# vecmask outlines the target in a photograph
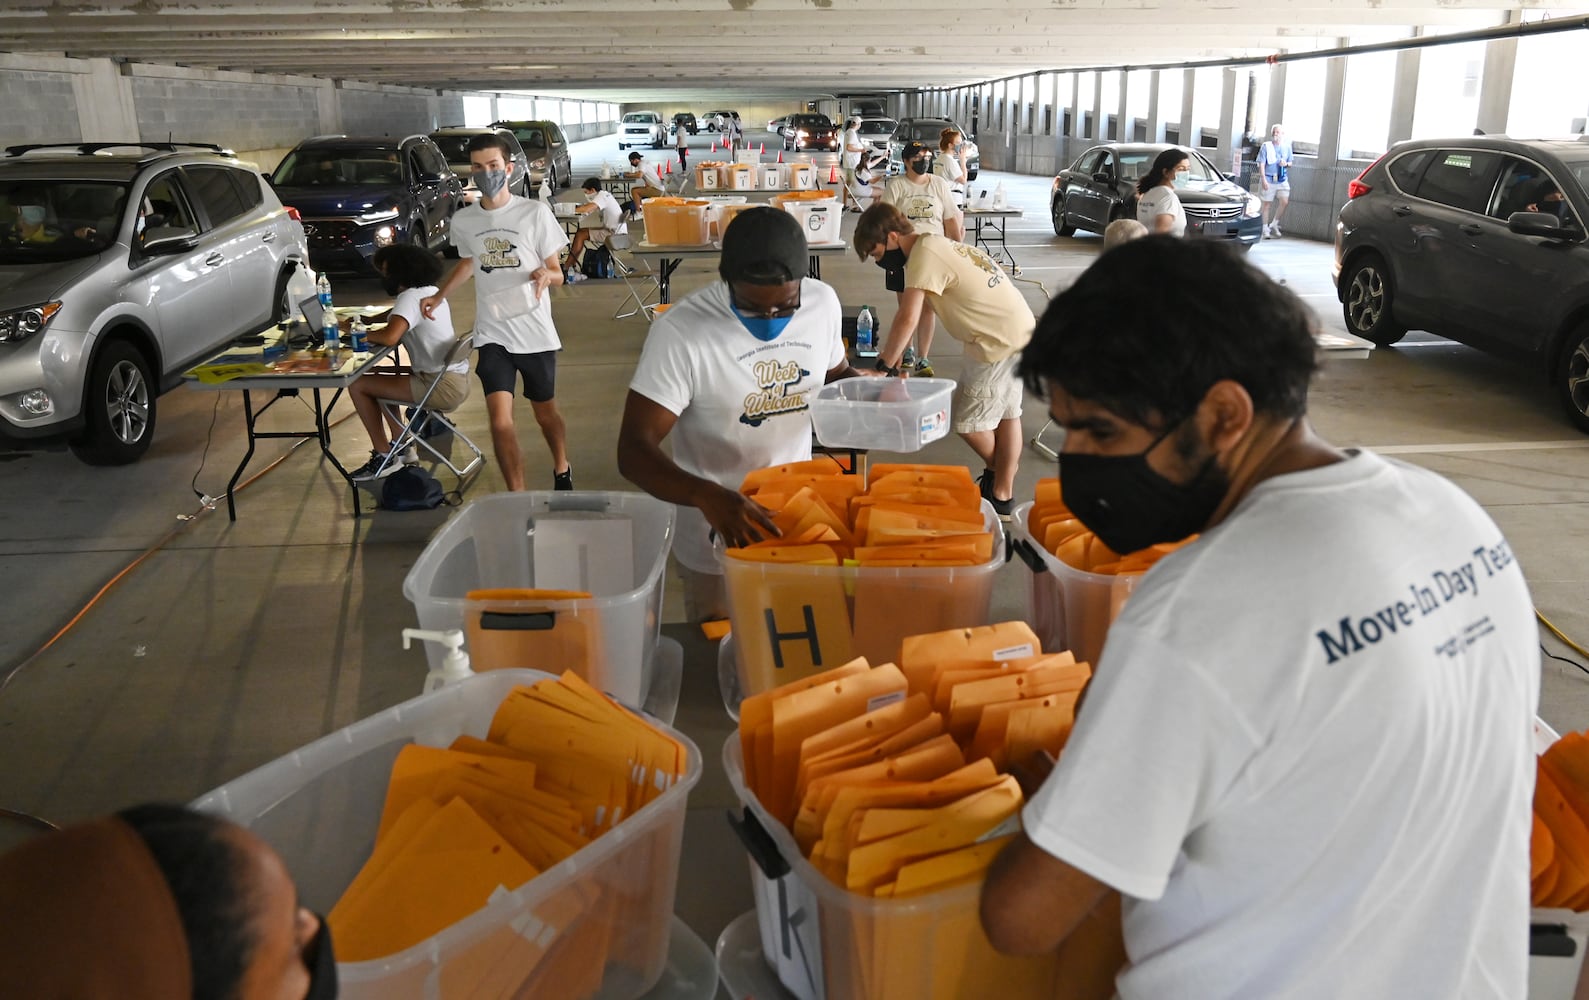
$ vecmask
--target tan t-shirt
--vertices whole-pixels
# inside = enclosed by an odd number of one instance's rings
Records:
[[[951,336],[965,345],[966,356],[988,363],[1000,361],[1021,350],[1032,338],[1036,320],[1030,308],[1007,274],[981,249],[937,235],[925,234],[918,236],[908,256],[905,271],[906,287],[924,290],[935,312]]]
[[[917,233],[944,235],[944,220],[954,216],[958,210],[949,183],[935,174],[928,174],[926,184],[918,184],[903,176],[892,178],[886,183],[883,200],[899,208],[912,222]]]

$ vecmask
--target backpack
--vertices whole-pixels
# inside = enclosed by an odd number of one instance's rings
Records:
[[[446,495],[438,479],[420,466],[405,466],[381,480],[380,505],[385,510],[402,511],[432,509],[442,505],[446,500]]]
[[[581,272],[586,278],[599,279],[609,279],[612,275],[612,260],[610,250],[604,245],[587,247],[581,261]]]

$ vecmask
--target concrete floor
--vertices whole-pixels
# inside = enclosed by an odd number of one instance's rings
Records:
[[[421,651],[402,651],[399,631],[415,618],[400,590],[404,576],[449,510],[353,516],[348,491],[313,447],[264,441],[248,472],[259,473],[238,496],[239,520],[201,506],[194,491],[220,494],[244,447],[240,394],[178,390],[161,398],[157,441],[144,461],[123,469],[89,469],[64,452],[1,454],[0,568],[8,585],[9,609],[0,643],[0,806],[64,823],[150,799],[186,801],[323,734],[418,694],[426,667]],[[1485,505],[1509,536],[1542,612],[1581,643],[1589,638],[1581,546],[1589,536],[1589,440],[1570,429],[1536,375],[1451,343],[1414,334],[1399,348],[1327,363],[1313,395],[1313,421],[1337,445],[1373,447],[1446,474]],[[593,281],[555,292],[555,315],[563,340],[558,397],[567,421],[576,483],[585,490],[627,490],[612,460],[622,399],[646,330],[644,321],[609,319],[625,290],[619,281]],[[732,729],[716,690],[715,649],[678,623],[665,630],[686,644],[685,678],[677,725],[701,747],[707,773],[691,797],[677,911],[707,944],[751,903],[739,851],[722,815],[734,803],[718,759]],[[1056,238],[1047,219],[1048,178],[987,174],[977,187],[1004,180],[1012,204],[1028,212],[1009,226],[1009,241],[1026,273],[1052,293],[1066,286],[1099,252],[1097,237]],[[1329,277],[1331,249],[1324,245],[1286,238],[1254,247],[1252,261],[1288,282],[1334,331],[1344,329]],[[1589,676],[1571,665],[1547,660],[1540,714],[1557,729],[1589,729]],[[825,258],[822,273],[850,310],[870,301],[887,325],[893,306],[874,267],[847,256]],[[532,488],[550,489],[552,472],[527,405],[519,402],[520,429]],[[996,620],[1023,614],[1027,573],[1017,560],[1001,572],[994,599]],[[621,159],[610,136],[575,145],[576,179]],[[335,428],[335,449],[345,462],[360,462],[368,446],[355,419]],[[970,452],[951,437],[918,454],[923,461],[970,463]],[[675,276],[676,297],[711,280],[716,268],[691,262]],[[489,442],[478,390],[459,413],[468,434]],[[339,304],[380,298],[375,283],[343,281],[335,287]],[[1018,496],[1054,467],[1030,451],[1019,475]],[[959,371],[952,342],[942,331],[934,361],[951,378]],[[453,302],[460,330],[472,322],[472,293],[466,288]],[[469,497],[503,488],[490,460]],[[1043,406],[1033,402],[1025,414],[1029,437],[1045,422]],[[671,580],[664,622],[683,618]],[[288,400],[266,422],[308,411]],[[93,603],[47,650],[39,648]],[[1025,285],[1037,310],[1044,294]]]

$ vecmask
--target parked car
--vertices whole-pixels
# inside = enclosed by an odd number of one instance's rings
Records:
[[[969,134],[951,119],[937,117],[900,118],[888,140],[887,149],[889,157],[888,171],[891,175],[903,173],[902,155],[904,146],[910,142],[921,142],[936,150],[944,128],[952,127],[961,132],[966,146],[966,175],[968,182],[977,179],[980,167],[980,156],[978,147]]]
[[[716,132],[727,131],[728,120],[740,118],[738,112],[731,110],[716,110],[707,112],[700,118],[707,131]]]
[[[668,136],[667,130],[659,113],[654,111],[642,111],[625,114],[621,123],[618,146],[620,150],[637,145],[649,145],[655,148],[661,148],[666,144]]]
[[[828,151],[838,151],[841,147],[841,132],[825,114],[815,113],[803,113],[790,116],[789,122],[784,131],[783,148],[787,151],[809,150]]]
[[[877,152],[887,154],[889,147],[889,140],[898,123],[895,119],[884,117],[861,118],[858,127],[858,132],[863,143]]]
[[[670,131],[676,135],[679,128],[683,127],[689,135],[697,134],[699,128],[697,120],[694,114],[689,112],[681,112],[673,114]]]
[[[0,442],[12,447],[63,441],[86,463],[111,465],[135,462],[148,448],[156,428],[157,396],[179,383],[181,373],[236,339],[285,318],[295,304],[287,289],[290,276],[309,260],[304,231],[292,209],[283,206],[258,172],[218,147],[187,143],[93,144],[10,146],[0,166]],[[24,221],[23,206],[40,221]]]
[[[480,199],[481,194],[473,178],[467,145],[478,135],[495,133],[506,141],[510,150],[509,157],[515,166],[509,177],[509,190],[514,194],[525,196],[530,190],[530,168],[523,149],[511,130],[494,126],[483,128],[447,127],[431,133],[430,137],[441,151],[451,169],[463,184],[463,198],[466,203],[472,204]]]
[[[784,130],[793,114],[786,114],[769,120],[767,124],[767,131],[777,135],[782,136]]]
[[[558,124],[549,120],[503,120],[492,123],[494,127],[507,128],[517,138],[529,162],[528,190],[537,191],[544,179],[552,189],[571,187],[572,182],[571,156],[568,141]]]
[[[1519,140],[1500,137],[1464,137],[1400,143],[1351,182],[1337,222],[1335,279],[1348,331],[1384,347],[1398,342],[1408,329],[1420,329],[1499,355],[1520,359],[1539,368],[1574,426],[1589,434],[1589,249],[1584,221],[1589,218],[1589,144],[1582,140]]]
[[[375,274],[372,259],[376,249],[401,242],[438,250],[448,246],[452,216],[464,204],[463,185],[429,136],[368,137],[318,136],[300,142],[267,177],[281,201],[300,212],[308,239],[310,262],[315,270],[337,273]]]
[[[1107,143],[1089,148],[1057,176],[1051,200],[1051,215],[1056,234],[1069,238],[1079,229],[1100,233],[1117,218],[1136,218],[1137,202],[1136,184],[1162,150],[1173,148],[1167,144]],[[1262,237],[1261,203],[1256,197],[1216,169],[1200,152],[1186,148],[1189,157],[1185,185],[1175,190],[1187,218],[1186,235],[1227,240],[1247,250]]]

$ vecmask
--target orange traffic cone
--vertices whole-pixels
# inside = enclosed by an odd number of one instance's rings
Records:
[[[780,164],[784,162],[783,158],[782,149],[778,153],[776,162]]]
[[[673,173],[672,160],[667,161],[666,172],[669,176]]]
[[[759,155],[764,155],[765,151],[765,144],[763,141],[760,145]]]
[[[715,154],[717,150],[717,143],[715,138],[711,143],[710,152]]]
[[[830,171],[829,184],[836,184],[838,181],[838,173],[836,165],[830,166]]]
[[[655,170],[660,181],[663,175],[663,169],[661,165],[656,165]],[[671,166],[671,160],[670,163]]]

